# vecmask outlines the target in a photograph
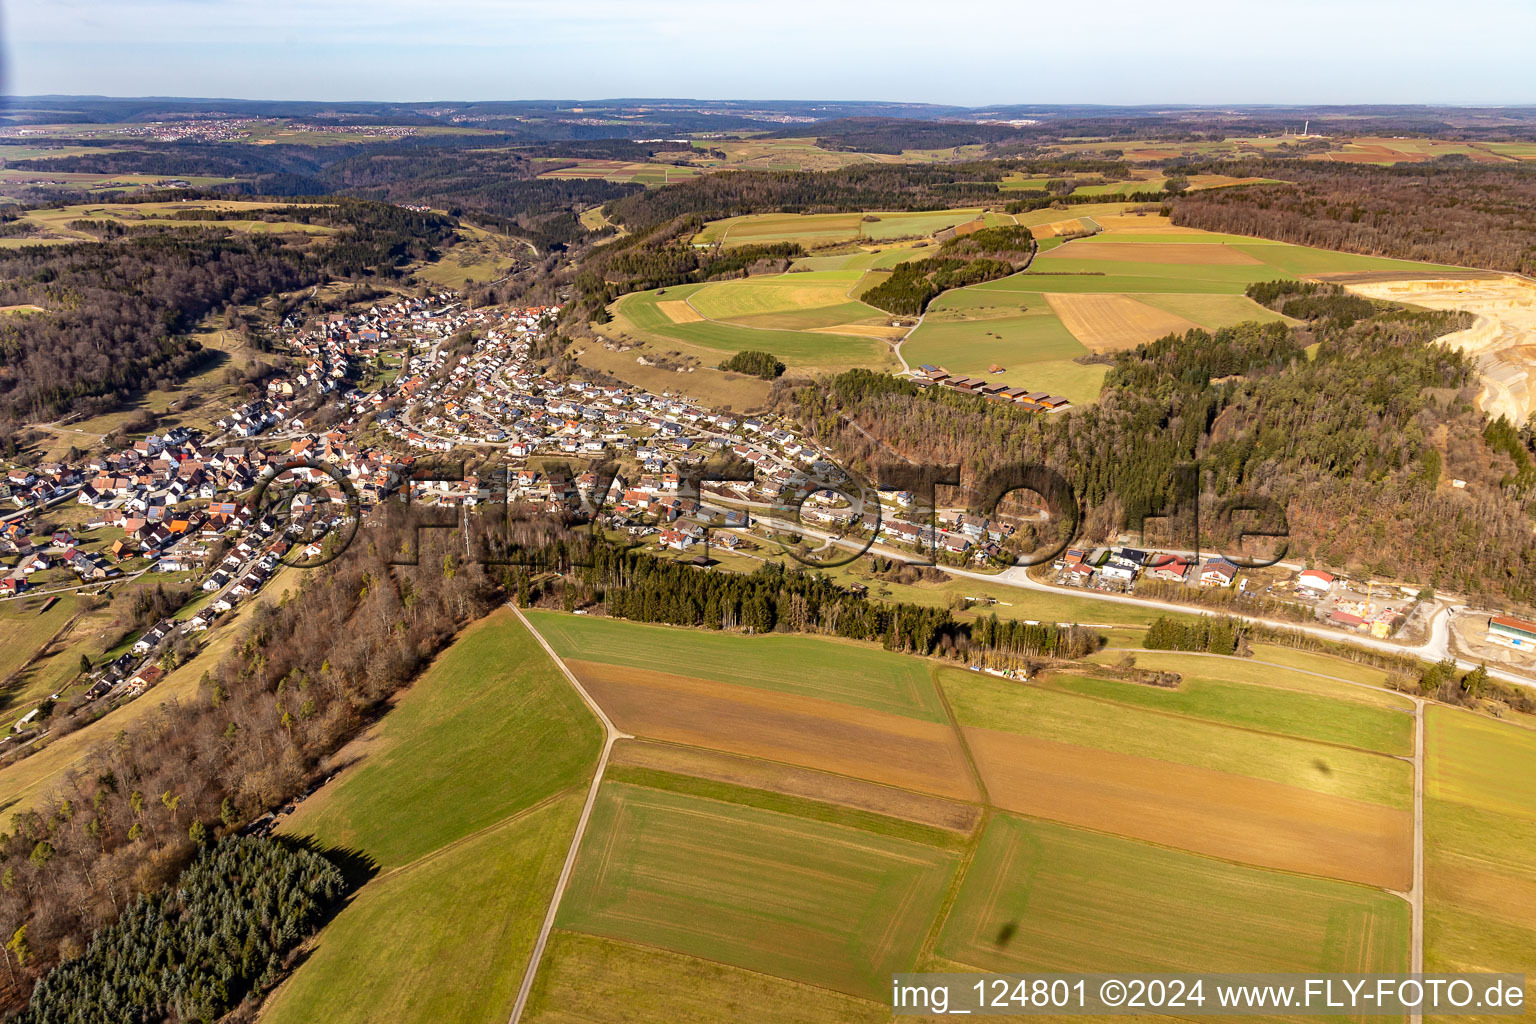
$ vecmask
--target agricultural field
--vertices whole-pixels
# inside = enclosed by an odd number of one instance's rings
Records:
[[[991,376],[1011,385],[1058,392],[1079,403],[1095,398],[1106,368],[1101,364],[1085,365],[1077,360],[1094,353],[1110,353],[1197,327],[1212,330],[1249,320],[1268,321],[1284,319],[1242,295],[1249,283],[1280,278],[1367,272],[1406,278],[1435,276],[1453,268],[1348,254],[1173,226],[1164,217],[1123,213],[1123,207],[1076,209],[1072,219],[1061,220],[1062,211],[1041,211],[1018,218],[1044,237],[1086,229],[1096,234],[1044,248],[1024,273],[947,293],[935,300],[923,322],[901,348],[908,365],[935,364],[957,374],[987,376],[994,365],[1004,368]]]
[[[97,241],[98,235],[70,226],[77,221],[116,222],[126,226],[197,226],[200,222],[184,215],[202,210],[219,211],[272,209],[282,203],[233,200],[199,200],[190,202],[113,203],[106,205],[81,204],[57,208],[31,210],[20,218],[20,222],[32,224],[37,230],[33,235],[0,240],[11,246],[66,241]],[[329,226],[296,222],[270,222],[258,219],[238,220],[211,221],[215,226],[235,231],[296,234],[319,236],[335,234],[338,230]]]
[[[78,608],[79,599],[70,594],[63,594],[44,610],[50,599],[40,595],[0,602],[0,693],[4,693],[8,706],[16,703],[9,693],[23,670],[69,623]]]
[[[719,244],[725,247],[795,241],[808,249],[829,245],[862,241],[878,242],[930,236],[936,232],[983,216],[985,212],[980,207],[937,211],[890,211],[819,214],[755,214],[709,222],[694,238],[694,244]],[[992,220],[1010,224],[1012,217],[994,214]]]
[[[785,171],[825,171],[858,164],[883,163],[930,163],[979,158],[985,148],[979,145],[933,150],[911,150],[898,154],[835,151],[818,147],[814,138],[763,139],[750,137],[724,139],[707,137],[693,139],[696,152],[689,157],[692,164],[707,169],[739,169]],[[709,154],[711,150],[724,154],[723,158]]]
[[[601,180],[616,183],[630,183],[658,186],[688,180],[705,172],[697,166],[683,166],[655,161],[630,161],[587,158],[564,159],[544,158],[542,162],[576,166],[562,166],[540,173],[539,178]]]
[[[1527,1002],[1536,997],[1531,970],[1531,951],[1536,948],[1536,870],[1529,853],[1536,841],[1536,732],[1525,726],[1488,720],[1454,709],[1430,707],[1426,717],[1425,866],[1425,970],[1430,971],[1510,971],[1527,973]]]
[[[264,1021],[505,1021],[565,856],[600,742],[598,726],[573,690],[510,611],[501,610],[469,628],[402,697],[381,723],[336,756],[346,768],[283,823],[283,832],[361,857],[378,871],[318,937],[311,955],[274,995],[262,1013]]]
[[[1045,822],[999,814],[987,827],[939,940],[937,954],[954,965],[977,970],[1017,972],[1051,970],[1138,972],[1171,971],[1407,971],[1409,905],[1392,895],[1361,886],[1246,867]]]
[[[726,245],[793,240],[835,250],[799,259],[791,272],[627,295],[612,307],[614,320],[600,329],[609,340],[638,346],[636,357],[691,360],[706,368],[742,348],[769,350],[792,368],[817,374],[859,366],[892,369],[894,343],[908,366],[935,364],[955,374],[989,377],[1007,385],[1061,394],[1080,405],[1096,399],[1108,366],[1089,357],[1121,351],[1171,333],[1285,319],[1242,294],[1250,283],[1281,278],[1367,273],[1403,279],[1438,276],[1455,268],[1355,255],[1175,226],[1156,214],[1133,214],[1126,203],[1105,202],[1011,216],[968,209],[920,214],[880,214],[876,223],[866,214],[758,215],[711,223],[697,238]],[[1013,276],[947,292],[934,300],[918,327],[856,301],[893,265],[923,256],[928,247],[906,241],[883,245],[879,237],[932,232],[973,219],[1031,227],[1042,248],[1030,268]]]
[[[710,1021],[753,993],[787,1003],[755,1018],[768,1021],[879,1020],[892,970],[1158,970],[1403,971],[1409,966],[1409,905],[1397,895],[1411,875],[1411,701],[1351,683],[1354,666],[1322,655],[1302,655],[1296,666],[1211,658],[1171,691],[1085,674],[1051,673],[1028,685],[852,643],[793,635],[744,636],[537,611],[528,616],[622,731],[636,736],[617,743],[525,1015],[543,1024],[617,1019],[603,1001],[620,997],[628,1022]],[[961,760],[948,770],[936,730],[948,730]]]
[[[710,367],[744,349],[766,350],[792,367],[828,373],[856,366],[893,367],[895,362],[881,333],[891,316],[851,298],[864,274],[858,270],[831,270],[787,275],[768,275],[700,285],[688,285],[626,295],[613,306],[613,321],[601,328],[608,337],[638,340],[654,351],[679,351]]]
[[[876,1000],[888,990],[890,973],[912,968],[959,860],[953,852],[868,831],[720,801],[611,782],[602,791],[589,828],[602,841],[585,844],[556,922],[562,928],[666,949]]]
[[[530,255],[526,244],[468,225],[459,228],[465,239],[444,250],[435,261],[414,266],[410,270],[417,278],[445,288],[456,289],[497,280],[505,276],[517,266],[517,257]]]
[[[840,701],[860,707],[912,716],[936,723],[947,720],[924,661],[851,643],[838,643],[811,637],[775,634],[747,637],[594,617],[580,617],[531,612],[531,620],[563,659],[687,674],[712,681]]]

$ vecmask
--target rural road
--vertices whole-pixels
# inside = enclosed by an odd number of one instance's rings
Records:
[[[990,584],[1099,601],[1166,612],[1224,617],[1228,616],[1271,628],[1299,632],[1325,640],[1392,654],[1397,654],[1437,661],[1449,657],[1449,608],[1441,608],[1432,621],[1431,637],[1417,645],[1402,644],[1364,635],[1347,633],[1332,627],[1300,624],[1191,605],[1177,604],[1083,588],[1067,588],[1041,582],[1029,577],[1024,567],[1015,566],[994,574],[977,572],[945,566],[943,571],[953,576]],[[848,550],[865,551],[903,562],[914,562],[913,554],[859,541],[851,541],[799,524],[758,516],[756,522],[776,529],[794,532],[825,541]],[[1536,681],[1528,676],[1489,666],[1488,675],[1526,688],[1536,689]],[[1480,664],[1456,657],[1455,663],[1462,671],[1472,671]]]
[[[613,745],[618,739],[634,738],[620,731],[582,685],[551,646],[527,619],[514,602],[507,605],[563,674],[603,726],[605,735],[603,747],[554,892],[526,968],[508,1024],[518,1024],[524,1010],[564,893],[574,868],[574,864],[605,772]]]

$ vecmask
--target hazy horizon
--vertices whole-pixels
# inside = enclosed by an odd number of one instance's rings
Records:
[[[271,0],[258,8],[228,0],[33,0],[3,5],[4,73],[0,91],[13,96],[55,95],[331,102],[440,102],[539,99],[553,96],[698,99],[905,102],[974,107],[1008,104],[1085,104],[1115,106],[1352,105],[1522,106],[1536,103],[1536,84],[1525,71],[1529,40],[1536,37],[1536,5],[1520,0],[1466,0],[1449,19],[1444,5],[1427,0],[1297,0],[1285,8],[1194,0],[1154,17],[1132,0],[1104,0],[1079,24],[1053,4],[960,0],[937,10],[916,0],[892,0],[882,7],[817,0],[780,0],[768,8],[681,0],[662,9],[610,0],[590,0],[578,9],[536,0],[447,0],[429,5],[398,0]]]

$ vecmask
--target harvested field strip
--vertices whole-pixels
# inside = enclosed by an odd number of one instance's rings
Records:
[[[1244,295],[1224,294],[1194,295],[1184,294],[1147,294],[1135,296],[1139,301],[1192,321],[1202,328],[1212,331],[1246,321],[1271,322],[1292,322],[1280,314],[1260,305]]]
[[[263,1006],[261,1020],[275,1024],[367,1024],[385,1020],[395,1024],[433,1024],[444,1021],[503,1021],[507,1018],[568,849],[582,805],[581,793],[574,791],[365,885],[320,933],[312,951]]]
[[[1152,714],[1143,710],[962,671],[941,668],[938,674],[958,721],[963,726],[1003,730],[1054,741],[1236,774],[1405,811],[1412,807],[1412,766],[1403,759],[1174,715]]]
[[[928,661],[864,646],[819,638],[776,635],[746,637],[602,618],[531,612],[530,618],[563,658],[686,674],[691,677],[809,696],[942,723],[948,720],[930,677]]]
[[[1536,998],[1536,976],[1531,975],[1531,950],[1536,949],[1536,866],[1529,853],[1536,845],[1536,732],[1512,724],[1493,721],[1453,709],[1432,706],[1427,709],[1425,785],[1425,970],[1517,971],[1527,973],[1527,1003]]]
[[[955,732],[948,725],[801,696],[674,675],[566,659],[568,664],[620,729],[644,737],[768,759],[961,800],[980,798]]]
[[[605,785],[592,815],[592,842],[584,845],[560,911],[560,927],[661,947],[873,999],[887,992],[891,972],[910,970],[957,863],[956,855],[909,842],[772,812],[618,784]]]
[[[754,808],[915,842],[938,849],[962,850],[968,843],[968,834],[919,824],[880,813],[874,813],[813,799],[791,796],[771,790],[648,768],[620,765],[605,773],[605,780],[647,789],[686,795],[744,807]],[[979,820],[981,810],[977,806],[975,818]]]
[[[891,1014],[887,1003],[859,999],[839,993],[656,948],[559,930],[551,936],[523,1021],[527,1024],[585,1024],[614,1020],[615,1007],[622,1007],[623,1024],[718,1024],[722,1021],[747,1021],[758,1024],[886,1024]]]
[[[839,334],[873,338],[888,341],[900,340],[910,333],[910,328],[885,326],[869,324],[844,324],[834,326],[809,328],[809,332],[818,333]]]
[[[1219,244],[1170,243],[1100,241],[1095,239],[1075,241],[1041,259],[1048,260],[1058,257],[1086,260],[1102,260],[1116,262],[1191,265],[1258,266],[1262,260],[1239,249]]]
[[[1183,333],[1197,327],[1195,323],[1122,294],[1063,294],[1047,294],[1048,303],[1069,331],[1092,352],[1108,352],[1124,350],[1172,333]]]
[[[1412,814],[1242,776],[985,729],[967,728],[966,737],[993,803],[1004,809],[1244,863],[1405,891],[1412,886]]]
[[[701,321],[706,319],[685,300],[658,301],[655,306],[674,323],[688,323]]]
[[[615,746],[610,763],[610,773],[626,766],[690,775],[699,778],[755,788],[890,816],[939,828],[968,833],[975,828],[981,813],[976,805],[941,799],[860,780],[797,767],[696,748],[626,739]]]
[[[991,971],[1299,971],[1368,972],[1407,971],[1409,907],[1399,898],[1368,888],[1238,866],[1128,840],[1000,815],[990,822],[936,950],[951,961]]]
[[[1176,690],[1066,673],[1052,674],[1041,681],[1044,686],[1163,712],[1331,744],[1401,756],[1413,755],[1413,720],[1410,709],[1396,711],[1371,703],[1285,689],[1286,682],[1295,677],[1283,668],[1227,663],[1208,666],[1179,660],[1176,655],[1147,667],[1182,667],[1187,675]]]

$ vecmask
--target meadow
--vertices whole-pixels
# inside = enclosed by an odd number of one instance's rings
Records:
[[[1395,712],[1374,703],[1283,689],[1288,672],[1238,661],[1215,669],[1211,675],[1226,674],[1229,678],[1202,678],[1202,665],[1174,656],[1153,663],[1183,669],[1184,678],[1178,689],[1152,687],[1119,680],[1064,673],[1050,675],[1043,684],[1075,694],[1201,720],[1382,753],[1412,756],[1413,750],[1411,705]],[[1250,672],[1261,679],[1242,678]],[[1152,667],[1138,657],[1138,665]]]
[[[509,611],[500,611],[479,622],[439,657],[382,722],[341,754],[342,762],[357,762],[317,796],[304,802],[283,827],[291,834],[312,836],[325,846],[357,850],[387,868],[407,863],[584,782],[598,753],[598,729],[572,690]]]
[[[705,171],[698,166],[682,166],[654,161],[630,161],[587,158],[566,159],[540,158],[534,162],[569,164],[574,162],[575,166],[563,166],[539,173],[540,178],[591,180],[601,180],[616,183],[632,183],[656,186],[679,182],[695,177]]]
[[[1039,211],[1027,217],[1038,234],[1071,230],[1091,222],[1096,234],[1044,248],[1024,273],[945,293],[934,302],[923,322],[902,347],[909,365],[934,364],[956,374],[987,376],[994,365],[1004,368],[990,378],[1034,390],[1056,390],[1079,404],[1096,397],[1105,367],[1077,361],[1091,353],[1111,353],[1196,327],[1212,330],[1249,320],[1267,322],[1285,319],[1244,296],[1248,284],[1281,278],[1364,272],[1427,277],[1451,268],[1335,252],[1172,226],[1161,216],[1127,214],[1120,208],[1090,212],[1074,206],[1072,221],[1046,221],[1043,216],[1061,218],[1062,211]]]
[[[1529,853],[1536,841],[1536,732],[1522,725],[1496,722],[1453,709],[1430,707],[1426,716],[1425,869],[1425,970],[1430,971],[1510,971],[1527,973],[1527,1003],[1536,995],[1531,972],[1531,951],[1536,948],[1536,870]]]
[[[561,868],[600,744],[600,728],[558,669],[505,608],[476,623],[433,663],[376,727],[335,756],[343,771],[284,820],[281,831],[360,858],[379,869],[319,937],[312,954],[272,997],[262,1015],[268,1021],[369,1021],[506,1020]]]
[[[1410,703],[1378,689],[1381,672],[1324,655],[1259,646],[1255,661],[1136,651],[1137,664],[1181,671],[1185,680],[1169,691],[1084,672],[1050,672],[1026,684],[835,639],[779,634],[751,637],[533,610],[529,619],[628,738],[616,743],[524,1019],[549,1024],[601,1021],[700,1024],[766,999],[758,1019],[773,1024],[884,1020],[889,973],[908,969],[1402,971],[1409,961],[1409,906],[1392,891],[1407,888],[1411,864]],[[282,831],[348,849],[379,867],[263,1011],[274,1019],[504,1021],[560,864],[597,740],[595,724],[516,620],[504,610],[468,630],[374,728],[336,758],[345,768],[286,821]],[[1457,712],[1430,711],[1430,967],[1517,967],[1530,939],[1526,869],[1510,866],[1533,837],[1536,733]]]
[[[685,674],[708,680],[832,700],[935,722],[947,721],[931,681],[927,661],[864,646],[809,637],[777,634],[747,637],[589,616],[578,617],[545,612],[529,612],[530,619],[562,658]]]
[[[1198,716],[1168,711],[1150,720],[1146,698],[1137,698],[1134,704],[1080,695],[1067,688],[1019,687],[996,677],[944,668],[938,678],[960,725],[1006,732],[1066,744],[1259,779],[1328,795],[1405,810],[1411,806],[1411,770],[1406,761],[1361,749],[1327,744],[1221,721],[1211,709],[1211,702],[1179,696],[1184,706],[1205,705]],[[1250,703],[1260,699],[1289,716],[1308,714],[1306,696],[1273,691],[1256,698],[1234,687],[1227,695],[1242,701],[1242,708],[1221,712],[1228,720],[1251,716]],[[1371,708],[1330,707],[1329,714],[1356,715],[1377,726]],[[1201,665],[1202,672],[1220,672]]]
[[[739,351],[749,349],[770,352],[790,366],[828,373],[856,366],[886,367],[895,365],[887,344],[879,338],[832,329],[847,325],[851,328],[874,328],[886,322],[886,314],[847,297],[862,275],[860,271],[826,271],[778,276],[755,277],[711,284],[679,286],[624,296],[613,307],[613,321],[601,329],[607,335],[640,340],[653,349],[680,350],[710,367]],[[711,319],[691,302],[700,295],[705,308],[744,319]],[[802,307],[786,306],[786,300],[797,294],[822,304]],[[769,322],[789,325],[771,328]]]
[[[953,853],[859,829],[659,790],[609,782],[603,788],[590,827],[603,840],[584,846],[557,921],[564,928],[660,947],[872,999],[885,993],[891,972],[911,969],[958,860]]]
[[[989,823],[939,940],[937,954],[952,963],[976,970],[1019,972],[1032,971],[1406,971],[1409,907],[1394,896],[1361,886],[1259,870],[1048,823],[999,814]]]
[[[607,337],[640,344],[641,353],[690,358],[707,367],[743,348],[769,351],[795,370],[821,374],[856,367],[893,369],[892,342],[910,367],[928,364],[1018,387],[1061,394],[1077,404],[1091,403],[1100,391],[1108,366],[1091,358],[1128,349],[1172,333],[1286,319],[1243,295],[1249,284],[1281,278],[1367,273],[1407,278],[1436,276],[1454,268],[1342,253],[1176,226],[1157,213],[1132,213],[1129,204],[1110,201],[1012,215],[973,209],[920,213],[759,214],[709,223],[694,242],[728,245],[792,241],[824,251],[800,258],[789,273],[683,286],[627,295],[612,306],[613,322],[600,328]],[[910,240],[977,217],[985,223],[1029,226],[1041,247],[1031,266],[1019,274],[944,293],[933,302],[916,328],[892,325],[893,318],[857,300],[894,265],[926,256],[929,246]]]
[[[694,244],[719,244],[725,247],[795,241],[808,249],[845,242],[881,241],[930,236],[936,232],[983,216],[981,208],[961,208],[938,211],[885,211],[820,214],[752,214],[707,223],[694,238]],[[1001,223],[1011,222],[1011,218],[1003,217]]]
[[[278,233],[324,236],[336,234],[338,229],[324,225],[254,219],[219,220],[204,222],[182,216],[203,210],[224,212],[247,210],[254,212],[284,205],[280,203],[233,200],[198,200],[191,202],[168,202],[84,204],[29,211],[19,219],[37,228],[36,234],[4,241],[19,244],[35,244],[41,241],[97,241],[98,235],[71,226],[74,222],[87,221],[103,224],[114,222],[127,226],[164,226],[191,227],[211,225],[239,232]]]

